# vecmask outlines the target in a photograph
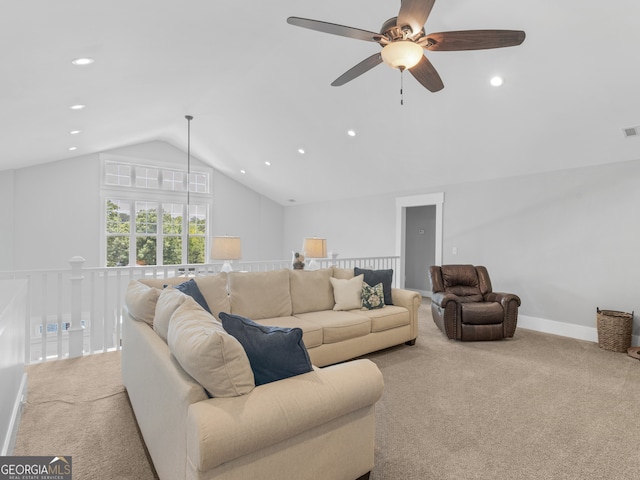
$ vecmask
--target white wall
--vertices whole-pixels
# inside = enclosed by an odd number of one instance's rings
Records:
[[[285,211],[285,242],[298,244],[303,236],[313,232],[326,237],[330,250],[335,249],[343,256],[390,255],[395,253],[395,197],[444,191],[443,263],[486,264],[492,279],[494,290],[517,293],[522,299],[521,314],[535,319],[548,320],[589,327],[595,326],[596,307],[640,313],[640,160],[542,174],[440,187],[418,192],[414,191],[345,201],[287,207]],[[458,255],[452,255],[453,246],[458,248]]]
[[[98,155],[79,157],[15,170],[14,210],[15,214],[14,249],[14,269],[29,269],[56,268],[68,266],[67,260],[76,255],[83,256],[87,261],[86,266],[98,266],[99,257],[100,211],[99,191],[100,184]]]
[[[14,208],[15,228],[13,234],[13,268],[17,270],[67,267],[68,258],[81,254],[87,261],[85,266],[100,266],[100,237],[103,231],[101,223],[100,168],[100,155],[96,154],[15,170],[14,193]],[[243,260],[281,259],[283,227],[283,207],[213,170],[211,199],[212,205],[211,234],[239,235],[243,238]],[[139,160],[147,164],[175,165],[184,169],[187,154],[164,142],[150,142],[104,152],[108,154]],[[5,174],[0,176],[0,185],[5,181]],[[7,196],[2,192],[0,200]],[[2,247],[6,242],[3,234]],[[195,166],[199,160],[193,159]]]
[[[359,198],[346,201],[340,200],[303,205],[287,206],[284,213],[284,255],[290,258],[292,250],[300,251],[305,237],[327,238],[327,252],[338,252],[340,257],[391,256],[396,254],[395,243],[395,210],[394,195],[382,195],[373,197]]]
[[[0,171],[0,263],[0,271],[10,271],[14,269],[14,174],[14,170],[9,170],[5,171]]]
[[[221,174],[215,174],[213,184],[214,199],[212,217],[212,236],[227,235],[241,237],[243,256],[243,260],[247,261],[268,260],[278,260],[289,257],[282,257],[281,252],[283,240],[283,228],[284,216],[283,207],[233,180]]]

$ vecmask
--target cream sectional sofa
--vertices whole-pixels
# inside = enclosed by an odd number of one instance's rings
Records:
[[[354,280],[353,270],[333,268],[315,271],[282,270],[267,272],[236,272],[198,277],[194,279],[211,312],[210,316],[191,299],[162,287],[184,283],[185,278],[157,279],[131,281],[127,292],[123,314],[122,376],[141,431],[159,477],[164,480],[189,479],[244,479],[248,478],[345,479],[367,478],[374,463],[374,407],[383,391],[383,377],[373,362],[363,359],[344,362],[367,353],[403,343],[413,344],[417,336],[417,310],[422,298],[416,292],[392,289],[393,304],[374,310],[337,310],[332,282]],[[198,341],[174,339],[182,318],[198,317],[202,320],[189,331],[209,330],[222,338],[222,348],[233,343],[216,320],[221,311],[249,318],[263,325],[299,328],[314,369],[307,373],[257,386],[246,384],[246,371],[235,376],[242,379],[218,396],[211,393],[215,388],[206,383],[183,357],[185,348],[195,344],[192,358],[202,358],[203,367],[208,368],[210,348],[200,356]],[[243,371],[239,366],[226,363],[216,374]],[[226,349],[220,357],[226,362],[231,356]],[[182,350],[171,349],[182,341]]]

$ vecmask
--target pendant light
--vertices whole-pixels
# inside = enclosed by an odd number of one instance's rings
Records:
[[[187,264],[191,263],[190,262],[190,195],[190,128],[191,120],[193,120],[193,116],[187,114],[185,117],[187,121],[187,175],[186,182],[187,194],[186,217],[186,227],[187,231],[186,242]]]

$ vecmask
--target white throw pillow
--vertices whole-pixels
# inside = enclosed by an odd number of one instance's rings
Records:
[[[184,302],[187,297],[185,294],[171,286],[168,286],[162,290],[156,304],[156,310],[153,325],[154,330],[166,343],[168,332],[170,319],[179,306]]]
[[[145,285],[136,280],[131,280],[128,285],[125,295],[125,304],[128,311],[135,320],[146,322],[153,327],[156,305],[160,292],[159,289]]]
[[[330,280],[333,287],[335,303],[333,310],[345,310],[360,309],[362,306],[362,290],[364,275],[362,274],[350,279],[339,279],[331,277]]]
[[[202,308],[191,297],[187,297],[170,318],[167,340],[170,350],[184,370],[199,383],[214,397],[233,397],[249,393],[255,386],[253,372],[244,348],[235,338],[227,333],[220,322]]]

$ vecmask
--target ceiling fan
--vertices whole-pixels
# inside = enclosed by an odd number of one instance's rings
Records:
[[[363,74],[383,62],[402,71],[406,69],[426,88],[432,92],[437,92],[445,87],[435,68],[424,54],[423,49],[431,51],[451,51],[488,49],[520,45],[525,40],[525,32],[517,30],[477,30],[453,31],[425,34],[424,26],[436,0],[402,0],[399,15],[384,22],[379,33],[327,22],[297,17],[288,17],[287,22],[292,25],[350,38],[379,43],[382,50],[359,63],[332,82],[331,86],[341,86]]]

